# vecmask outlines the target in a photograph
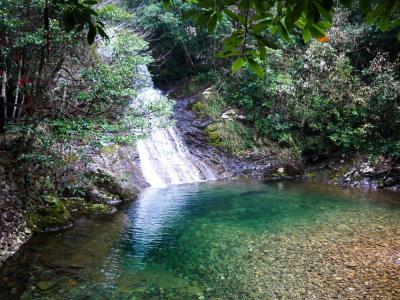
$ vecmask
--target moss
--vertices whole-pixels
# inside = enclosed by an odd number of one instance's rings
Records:
[[[205,128],[204,132],[208,139],[208,141],[212,146],[219,147],[228,152],[234,154],[240,154],[253,147],[254,143],[254,136],[251,130],[244,125],[237,121],[233,120],[225,120],[220,122],[215,122],[211,124]]]
[[[84,198],[76,197],[70,197],[68,198],[62,198],[62,200],[66,208],[72,213],[80,212],[84,212],[85,211],[86,201]]]
[[[207,105],[203,102],[202,101],[198,101],[192,105],[191,110],[196,113],[198,117],[203,118],[209,117],[208,116],[207,109]]]
[[[103,154],[108,155],[114,154],[119,148],[120,147],[116,144],[114,144],[112,145],[103,147],[101,151]]]
[[[72,217],[69,211],[61,200],[61,199],[55,196],[51,195],[46,195],[44,201],[46,203],[35,212],[28,214],[27,218],[29,222],[32,226],[34,231],[41,231],[39,232],[48,231],[55,231],[58,229],[68,227],[72,222]]]
[[[206,127],[204,131],[210,144],[213,146],[218,147],[223,147],[221,134],[219,130],[218,125],[217,123],[213,123]]]
[[[310,178],[315,178],[317,175],[315,171],[311,171],[313,172],[309,172],[305,174],[305,177]]]
[[[112,206],[102,203],[88,203],[84,198],[72,197],[70,198],[63,198],[63,201],[67,209],[72,213],[76,215],[84,215],[88,214],[103,215],[107,215],[112,213],[116,210]]]
[[[76,153],[71,153],[73,154],[65,155],[63,158],[64,162],[68,164],[72,164],[78,161],[79,159],[78,155],[74,154]]]
[[[97,215],[107,215],[111,214],[115,212],[115,208],[109,205],[96,203],[97,204],[87,204],[86,207],[87,213]]]

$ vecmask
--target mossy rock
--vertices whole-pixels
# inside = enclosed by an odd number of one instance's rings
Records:
[[[110,215],[116,212],[117,211],[116,208],[109,205],[97,203],[93,204],[87,204],[86,206],[86,210],[88,214],[97,215],[99,216]]]
[[[315,178],[317,175],[318,174],[314,171],[312,171],[305,174],[306,179],[307,178]]]
[[[85,199],[84,198],[76,197],[70,197],[66,198],[62,198],[63,203],[68,210],[71,214],[78,214],[76,215],[84,214],[86,211],[86,206],[87,204]]]
[[[137,197],[138,191],[136,188],[127,186],[111,175],[103,173],[90,173],[89,176],[92,180],[95,186],[102,190],[104,190],[108,193],[109,197],[114,198],[115,195],[122,200],[125,201],[133,200]]]
[[[198,101],[192,105],[191,110],[196,113],[197,116],[201,118],[204,118],[208,117],[207,111],[207,107],[206,103],[202,102],[203,101]]]
[[[209,142],[212,146],[221,147],[223,146],[222,141],[222,139],[218,124],[216,123],[212,123],[206,127],[204,131],[206,135]]]
[[[101,151],[103,155],[104,154],[107,155],[111,155],[117,152],[119,148],[119,145],[115,144],[114,144],[107,146],[103,147]]]
[[[42,207],[38,208],[36,212],[28,214],[27,219],[31,224],[34,231],[45,232],[52,232],[61,230],[72,226],[72,217],[70,211],[66,207],[61,199],[55,196],[51,195],[47,195],[44,200],[45,204]]]
[[[115,212],[116,210],[112,205],[105,203],[88,203],[84,198],[72,197],[70,198],[63,198],[63,201],[65,205],[70,212],[71,213],[79,216],[80,215],[92,214],[97,215],[109,215]]]
[[[56,282],[54,281],[43,280],[36,282],[35,285],[38,289],[42,291],[46,291],[52,289],[56,284]]]

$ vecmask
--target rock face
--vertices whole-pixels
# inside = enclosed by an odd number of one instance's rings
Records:
[[[94,151],[90,156],[90,163],[77,163],[70,166],[69,174],[73,177],[82,178],[83,185],[86,189],[86,194],[83,198],[70,195],[59,195],[53,188],[44,192],[45,179],[55,175],[48,169],[46,174],[34,164],[24,163],[18,160],[19,155],[32,148],[26,141],[21,141],[11,136],[5,136],[0,148],[0,267],[5,260],[16,252],[22,244],[29,240],[33,231],[42,232],[53,232],[65,229],[73,226],[74,220],[82,215],[102,216],[114,213],[118,205],[124,201],[129,201],[136,198],[140,190],[148,185],[141,174],[138,157],[135,146],[120,147],[115,145],[103,149],[100,153]]]
[[[325,181],[337,185],[376,189],[383,188],[395,190],[400,190],[400,166],[385,158],[379,157],[372,162],[364,155],[353,154],[349,155],[336,155],[332,154],[316,162],[311,162],[305,159],[301,162],[286,158],[272,151],[268,153],[253,153],[241,157],[229,155],[214,147],[209,145],[204,129],[213,122],[213,120],[195,113],[190,109],[194,103],[200,103],[202,95],[197,95],[177,101],[174,109],[176,125],[184,141],[189,148],[192,154],[208,164],[218,173],[219,178],[240,177],[252,177],[267,180],[300,177]],[[234,111],[228,111],[227,117],[234,118],[239,114]]]
[[[92,161],[87,167],[87,172],[96,178],[95,182],[97,186],[102,186],[107,192],[119,195],[122,200],[129,200],[133,198],[137,195],[138,191],[149,185],[145,180],[141,171],[139,157],[135,146],[122,146],[114,145],[108,150],[93,156]],[[106,180],[107,177],[110,180]]]
[[[285,161],[279,158],[277,154],[271,152],[268,154],[251,154],[241,157],[229,155],[214,147],[209,145],[207,138],[203,131],[212,121],[211,119],[198,118],[196,114],[190,109],[191,105],[200,99],[199,94],[191,97],[183,99],[177,101],[174,110],[174,117],[176,121],[176,125],[184,141],[194,156],[206,163],[217,172],[219,178],[240,177],[250,177],[264,179],[268,179],[296,176],[300,174],[300,166],[295,162]],[[283,169],[282,174],[276,171],[281,168]]]
[[[17,192],[10,187],[8,183],[6,169],[0,162],[0,268],[6,259],[15,253],[19,248],[23,244],[29,239],[32,233],[27,224],[23,216],[24,208],[22,201],[18,199]],[[7,155],[4,152],[0,151],[0,156],[4,155],[3,158]]]
[[[379,156],[375,161],[370,161],[368,157],[364,155],[355,155],[357,156],[341,154],[341,155],[332,157],[325,161],[308,167],[305,173],[305,178],[316,179],[321,179],[337,185],[375,189],[379,189],[384,188],[394,190],[400,190],[400,166],[396,165],[394,162]]]

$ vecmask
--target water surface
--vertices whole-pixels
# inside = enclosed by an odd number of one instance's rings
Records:
[[[8,262],[0,273],[0,299],[236,299],[268,299],[375,298],[398,299],[400,295],[400,269],[396,262],[400,255],[400,199],[397,193],[366,192],[299,182],[281,182],[266,184],[255,182],[237,182],[225,183],[215,182],[172,186],[160,189],[152,188],[143,191],[138,200],[125,206],[114,216],[101,219],[82,218],[72,229],[62,233],[34,237],[15,258]]]

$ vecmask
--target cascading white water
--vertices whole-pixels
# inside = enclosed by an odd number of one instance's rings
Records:
[[[164,187],[168,185],[195,182],[206,180],[215,180],[216,177],[211,169],[207,165],[191,155],[189,151],[183,142],[176,128],[173,126],[166,128],[160,128],[152,130],[149,137],[146,139],[138,141],[137,146],[142,172],[146,180],[151,186],[160,187]],[[152,83],[140,92],[137,99],[143,103],[150,103],[156,101],[160,98],[161,92],[153,87]],[[142,70],[145,75],[148,75],[147,80],[151,78],[146,68]]]

